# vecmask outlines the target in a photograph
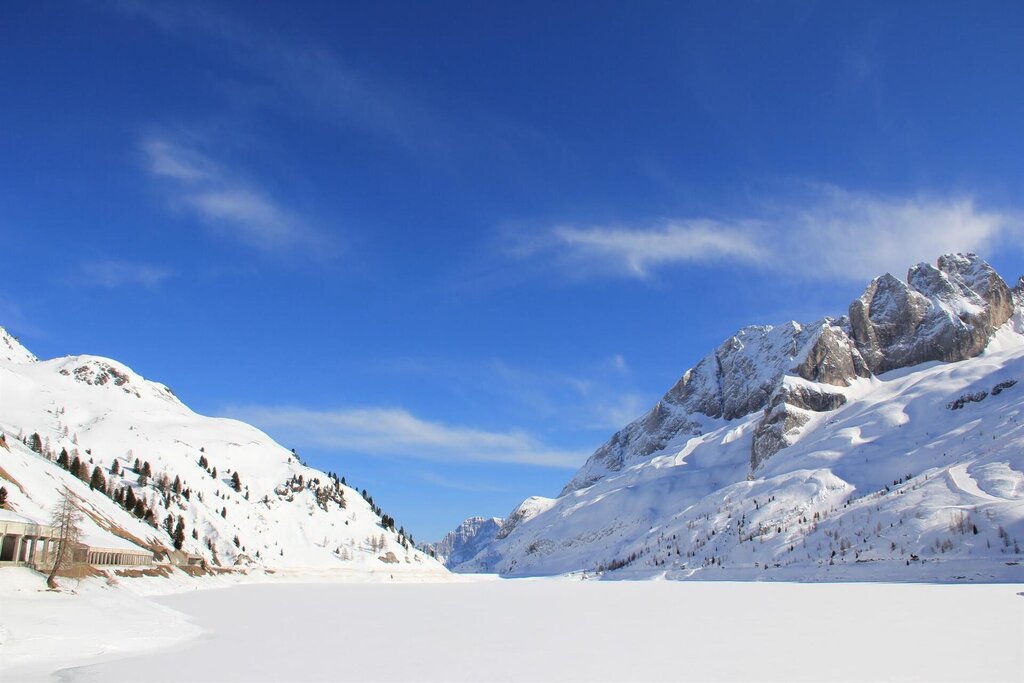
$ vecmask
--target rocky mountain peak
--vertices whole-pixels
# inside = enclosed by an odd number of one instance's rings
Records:
[[[1015,301],[1024,299],[1024,277],[1012,291],[995,270],[976,254],[945,254],[934,264],[921,263],[909,269],[906,281],[888,273],[873,279],[861,296],[850,304],[848,318],[826,319],[808,324],[789,322],[778,326],[762,325],[743,328],[685,373],[652,410],[617,433],[593,455],[563,490],[561,495],[593,484],[609,473],[649,457],[706,430],[716,420],[733,420],[764,410],[753,439],[751,466],[755,469],[770,456],[793,441],[811,413],[833,410],[847,401],[840,389],[858,379],[929,361],[955,362],[980,355],[994,331],[1013,316]],[[810,386],[796,385],[787,378],[804,379]]]
[[[929,361],[952,362],[974,357],[984,349],[993,331],[1009,319],[1013,311],[1013,296],[1007,285],[989,265],[975,254],[950,254],[939,258],[936,266],[922,263],[910,268],[906,283],[889,274],[874,279],[860,298],[851,303],[849,313],[854,341],[872,372],[876,374]]]

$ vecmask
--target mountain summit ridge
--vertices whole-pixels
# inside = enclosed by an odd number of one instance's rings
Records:
[[[606,471],[615,471],[661,449],[681,434],[701,434],[703,417],[734,419],[759,411],[765,411],[750,452],[752,470],[788,443],[787,438],[806,421],[801,411],[828,411],[845,402],[845,397],[829,387],[845,387],[860,379],[933,360],[951,362],[973,357],[979,354],[994,331],[1009,320],[1014,310],[1014,293],[991,266],[974,253],[944,255],[937,260],[937,267],[923,262],[909,269],[906,282],[888,273],[873,279],[859,298],[850,303],[848,315],[804,324],[793,321],[777,326],[765,325],[744,327],[689,370],[648,413],[615,434],[592,455],[559,495],[593,484]],[[795,376],[818,385],[795,387],[785,379]]]
[[[920,263],[909,269],[905,281],[888,273],[874,278],[841,318],[744,327],[687,371],[651,410],[619,431],[594,452],[554,499],[533,496],[511,512],[495,539],[472,560],[452,567],[459,571],[492,571],[512,575],[546,574],[597,568],[690,575],[712,566],[731,566],[742,572],[764,566],[795,567],[798,579],[819,576],[822,564],[853,556],[893,568],[936,549],[989,570],[1003,554],[1020,555],[1014,539],[1024,535],[1024,403],[1017,382],[1024,379],[1024,276],[1013,289],[979,255],[943,254],[934,264]],[[988,546],[978,549],[974,539],[942,537],[953,507],[985,518],[971,523]],[[854,502],[867,495],[886,496],[896,488],[901,496],[875,504],[894,531],[862,526],[873,513]],[[797,549],[812,538],[827,516],[829,539],[800,554]],[[859,545],[844,535],[856,527]],[[749,553],[751,538],[764,545]]]

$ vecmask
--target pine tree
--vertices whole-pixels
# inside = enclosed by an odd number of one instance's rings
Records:
[[[28,439],[26,443],[29,448],[37,453],[42,454],[43,450],[43,445],[41,437],[38,433],[33,433]]]
[[[90,489],[104,491],[106,490],[106,480],[99,466],[98,465],[93,468],[90,480]]]
[[[130,511],[134,511],[137,501],[136,497],[134,494],[133,490],[130,486],[126,486],[125,500],[124,501],[123,506],[126,510]]]
[[[69,469],[71,464],[66,449],[62,449],[61,453],[57,461],[57,464],[64,469],[67,470]]]
[[[232,475],[231,484],[233,489],[237,492],[241,492],[242,487],[239,475],[237,469]]]
[[[139,459],[135,457],[133,469],[136,474],[140,473],[141,469],[141,464]]]
[[[185,523],[183,517],[179,515],[173,537],[175,549],[180,550],[182,549],[185,539]]]
[[[211,474],[211,477],[215,479],[217,479],[217,471],[216,467],[213,467]]]
[[[197,464],[204,469],[208,469],[209,463],[205,455],[201,455]]]
[[[111,476],[115,476],[120,474],[120,466],[118,460],[115,459],[112,464],[110,470]]]
[[[148,477],[152,477],[152,470],[149,462],[147,460],[142,467],[142,475]]]
[[[182,490],[182,483],[179,476],[176,476],[173,485],[173,490],[175,494],[181,494]]]
[[[226,507],[223,507],[221,512],[222,518],[226,518]]]

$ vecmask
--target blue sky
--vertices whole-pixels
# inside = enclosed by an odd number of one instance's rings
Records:
[[[1018,3],[739,3],[301,3],[39,2],[7,3],[0,12],[0,235],[5,257],[0,289],[0,320],[41,357],[85,352],[113,357],[170,386],[200,413],[242,416],[319,466],[347,475],[419,538],[435,538],[470,514],[502,516],[527,495],[554,495],[593,449],[648,407],[690,366],[739,326],[841,314],[872,276],[955,250],[979,250],[1010,280],[1024,272],[1020,200],[1024,170],[1024,10]]]

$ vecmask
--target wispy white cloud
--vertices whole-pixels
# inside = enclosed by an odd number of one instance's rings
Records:
[[[591,420],[588,426],[594,429],[618,430],[639,417],[651,407],[651,398],[637,393],[609,394],[601,400],[592,402],[588,408],[588,416]]]
[[[439,487],[455,490],[479,493],[492,492],[507,492],[507,488],[502,487],[491,484],[452,478],[428,471],[419,472],[419,475],[422,480]]]
[[[943,253],[959,251],[987,252],[1016,233],[1021,225],[1020,216],[1012,212],[982,209],[972,197],[939,198],[935,197],[894,198],[852,192],[833,187],[823,187],[817,193],[819,200],[803,207],[791,207],[767,223],[765,238],[782,237],[782,242],[774,249],[766,243],[773,268],[807,268],[809,275],[850,279],[863,279],[887,272],[901,274],[913,263],[932,259]],[[787,230],[787,225],[792,221],[794,228]],[[786,259],[790,252],[796,260]]]
[[[195,183],[205,181],[217,182],[222,173],[207,157],[188,147],[167,139],[156,137],[144,140],[140,146],[147,157],[150,171],[153,175],[178,181],[184,183]]]
[[[581,228],[562,226],[555,228],[552,235],[556,243],[562,247],[575,259],[584,263],[592,263],[636,277],[647,277],[653,269],[666,264],[723,260],[754,263],[760,260],[761,255],[755,242],[744,228],[707,220],[671,221],[648,229],[638,230],[622,227],[606,227],[600,226]]]
[[[358,408],[334,410],[312,410],[295,407],[239,406],[225,410],[230,416],[250,422],[272,433],[280,440],[300,446],[311,446],[356,453],[455,463],[481,462],[508,463],[559,468],[576,468],[585,460],[590,453],[553,448],[524,431],[496,432],[450,425],[421,419],[402,409],[394,408]]]
[[[972,197],[892,197],[848,191],[832,186],[814,186],[800,200],[765,206],[758,216],[728,220],[703,218],[661,221],[653,225],[579,227],[562,225],[515,241],[508,254],[516,258],[541,258],[577,277],[620,276],[644,279],[663,268],[696,264],[729,263],[812,278],[864,279],[886,271],[899,272],[915,261],[933,259],[944,251],[988,251],[1020,230],[1020,216],[1010,212],[981,209]]]
[[[173,275],[173,271],[168,268],[151,264],[132,262],[120,260],[93,260],[80,263],[74,280],[83,284],[107,288],[115,288],[125,286],[139,286],[153,288],[158,286]]]
[[[614,354],[609,361],[610,366],[615,370],[615,372],[621,375],[628,375],[631,371],[628,362],[622,354]]]
[[[595,447],[612,431],[616,430],[638,417],[657,400],[663,388],[658,381],[644,391],[623,354],[613,354],[608,357],[580,364],[573,368],[528,368],[501,359],[477,360],[433,358],[389,358],[376,361],[374,366],[377,372],[401,374],[413,382],[428,377],[428,386],[440,383],[458,399],[467,402],[471,411],[482,402],[500,402],[504,410],[533,425],[538,432],[550,429],[563,433],[571,432]]]
[[[265,252],[278,252],[292,250],[314,251],[322,255],[329,244],[325,235],[312,228],[301,218],[275,201],[269,194],[243,179],[242,175],[216,162],[197,147],[169,137],[156,136],[145,139],[140,145],[149,173],[165,182],[174,206],[191,212],[212,229],[219,233]]]

